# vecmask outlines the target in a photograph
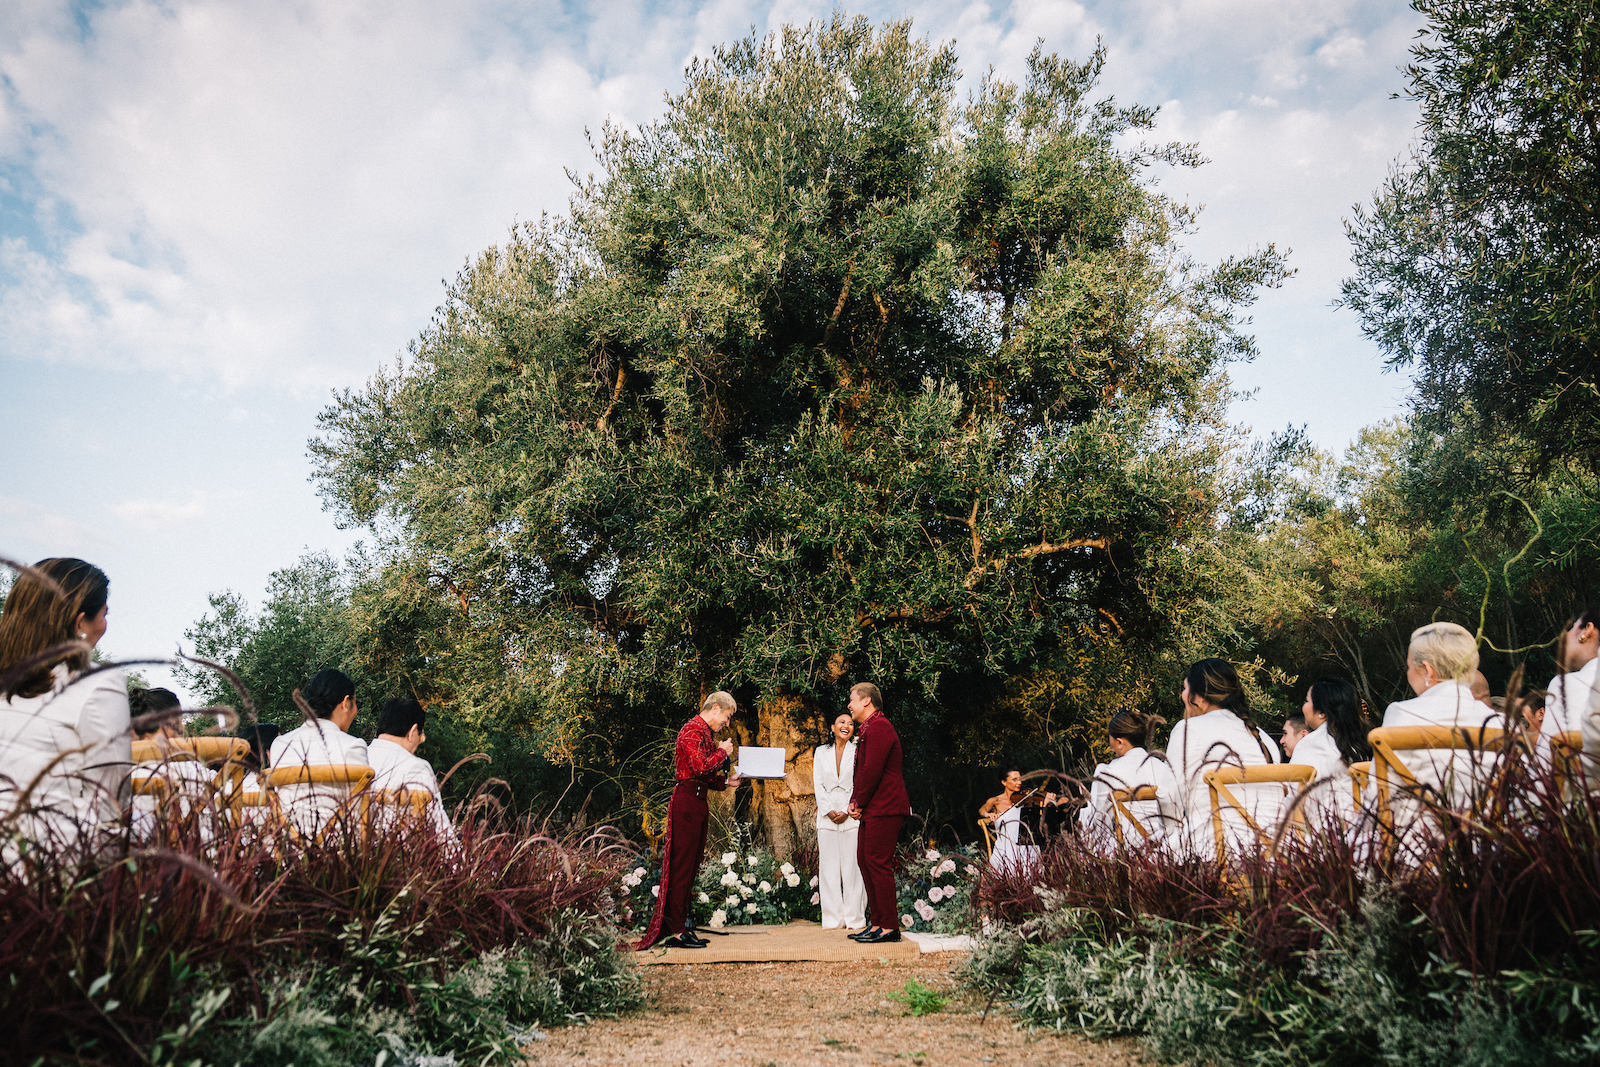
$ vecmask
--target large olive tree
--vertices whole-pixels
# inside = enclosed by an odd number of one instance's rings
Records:
[[[579,183],[568,216],[523,227],[467,267],[407,359],[325,410],[313,449],[324,494],[346,519],[390,536],[393,580],[379,583],[389,606],[409,589],[475,650],[447,688],[458,699],[538,720],[555,747],[629,714],[675,723],[704,691],[730,687],[754,710],[753,740],[790,748],[792,775],[757,791],[756,815],[770,843],[785,851],[810,824],[810,730],[848,682],[875,679],[894,701],[935,709],[901,726],[908,739],[941,728],[936,707],[947,678],[1001,678],[1088,634],[1152,641],[1169,622],[1158,580],[1215,531],[1226,361],[1250,354],[1234,311],[1283,272],[1272,250],[1202,270],[1175,243],[1190,217],[1143,178],[1152,163],[1193,165],[1192,149],[1137,146],[1154,111],[1090,98],[1104,57],[1074,64],[1036,50],[1022,85],[989,78],[960,100],[956,54],[894,26],[838,19],[736,43],[693,65],[660,119],[633,133],[608,126],[597,150],[599,175]],[[414,671],[449,675],[448,650],[423,635]]]

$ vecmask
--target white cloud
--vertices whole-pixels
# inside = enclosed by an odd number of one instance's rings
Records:
[[[93,555],[108,544],[110,539],[105,532],[86,522],[70,517],[34,500],[10,495],[0,495],[0,554],[24,563],[48,556],[71,555]]]
[[[216,519],[223,510],[238,505],[245,497],[240,490],[193,490],[180,498],[146,497],[128,498],[110,505],[110,511],[120,521],[145,531],[159,531]]]

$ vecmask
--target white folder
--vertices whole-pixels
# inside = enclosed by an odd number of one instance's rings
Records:
[[[738,759],[737,770],[742,778],[785,778],[785,762],[786,748],[776,747],[741,746],[738,750]]]

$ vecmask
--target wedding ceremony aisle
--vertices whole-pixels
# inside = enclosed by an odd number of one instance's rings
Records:
[[[951,972],[965,960],[964,951],[930,951],[910,940],[894,945],[858,946],[813,924],[799,923],[784,927],[736,927],[704,949],[640,953],[649,1006],[628,1017],[553,1030],[528,1049],[532,1064],[617,1063],[668,1065],[714,1063],[792,1065],[820,1063],[1007,1064],[1024,1056],[1047,1063],[1091,1067],[1132,1067],[1140,1062],[1133,1042],[1100,1042],[1048,1032],[1026,1033],[1002,1005],[993,1006],[984,1018],[985,1003],[961,993]],[[939,1010],[914,1017],[894,994],[904,994],[912,981],[947,999]]]

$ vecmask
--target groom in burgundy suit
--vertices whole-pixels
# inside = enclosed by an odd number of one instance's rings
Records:
[[[883,712],[882,694],[874,684],[863,682],[852,687],[849,710],[858,727],[857,751],[849,816],[860,819],[857,844],[858,864],[866,887],[869,928],[847,936],[862,943],[900,942],[901,938],[893,865],[896,842],[903,824],[911,809],[902,773],[902,752],[897,732]]]

